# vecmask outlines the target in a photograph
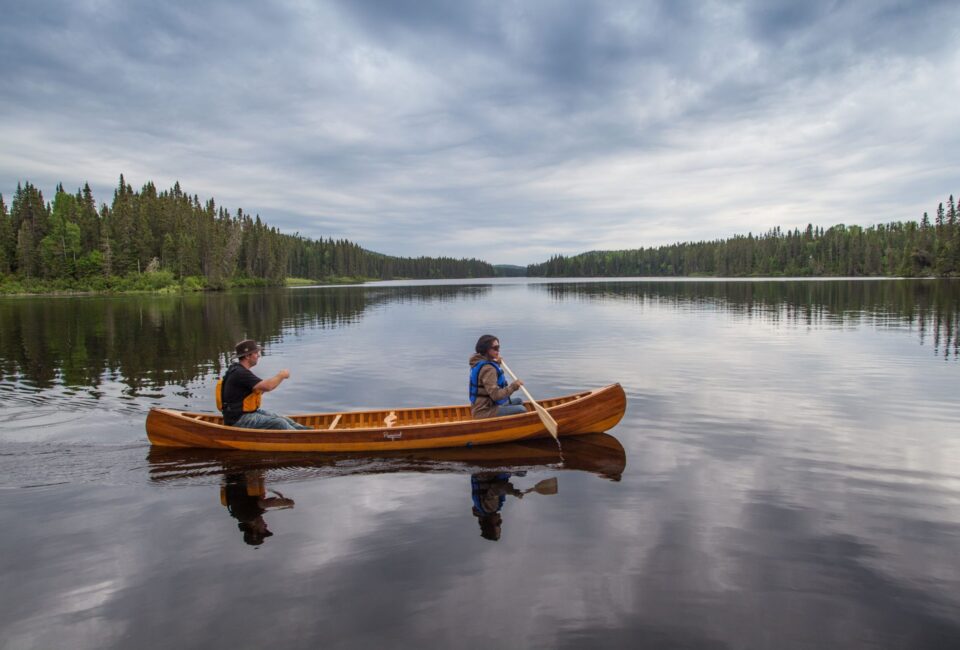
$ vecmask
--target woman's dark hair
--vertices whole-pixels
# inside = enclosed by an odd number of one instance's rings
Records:
[[[489,349],[498,339],[498,338],[492,335],[486,334],[478,338],[475,348],[476,352],[480,354],[486,355]]]

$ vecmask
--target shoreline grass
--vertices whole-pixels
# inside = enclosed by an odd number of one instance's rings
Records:
[[[322,285],[361,284],[379,280],[376,278],[372,278],[360,276],[330,276],[318,279],[314,279],[291,277],[286,278],[285,282],[285,286],[290,287],[302,287]]]
[[[214,285],[201,275],[176,278],[169,270],[156,272],[132,273],[124,276],[96,277],[80,279],[68,278],[53,279],[21,278],[10,275],[0,275],[0,297],[27,296],[144,294],[178,294],[222,291],[240,289],[277,287],[298,287],[322,284],[360,284],[371,281],[371,278],[343,276],[335,276],[314,280],[303,278],[287,278],[281,283],[255,278],[238,277]]]

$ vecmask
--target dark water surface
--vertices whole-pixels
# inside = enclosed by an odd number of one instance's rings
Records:
[[[960,283],[953,281],[712,281],[518,282],[396,284],[179,297],[0,298],[0,648],[492,647],[511,648],[960,648]],[[255,454],[150,449],[142,426],[150,406],[212,410],[212,388],[234,341],[250,336],[267,342],[261,376],[289,367],[293,378],[265,399],[265,407],[284,412],[464,403],[468,354],[485,331],[500,335],[505,357],[537,396],[551,396],[620,381],[628,394],[627,416],[611,433],[566,443],[563,459],[549,443],[380,457]]]

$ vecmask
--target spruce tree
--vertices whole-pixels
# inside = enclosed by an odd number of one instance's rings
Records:
[[[81,249],[86,253],[97,250],[100,246],[100,221],[92,191],[88,183],[84,183],[82,191],[78,193],[78,217],[77,222],[81,230]]]
[[[22,187],[18,184],[11,208],[11,226],[16,234],[16,252],[15,256],[16,272],[23,277],[36,277],[39,271],[38,244],[47,233],[48,225],[48,212],[41,191],[28,182]]]
[[[0,275],[2,275],[10,273],[12,260],[15,253],[15,247],[11,223],[2,194],[0,194]]]
[[[101,235],[100,248],[102,268],[101,270],[102,274],[105,278],[110,278],[114,272],[114,266],[113,247],[109,238],[111,214],[107,206],[103,205],[101,209]]]

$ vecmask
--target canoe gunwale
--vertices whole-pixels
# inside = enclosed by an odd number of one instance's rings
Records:
[[[188,412],[156,407],[151,409],[162,412],[170,416],[201,423],[205,427],[210,427],[235,432],[250,432],[271,433],[279,430],[274,429],[258,429],[237,427],[201,419],[209,416],[220,417],[213,413]],[[420,429],[440,426],[444,427],[471,424],[503,421],[522,418],[532,415],[537,416],[536,411],[530,410],[525,413],[478,419],[470,417],[458,420],[417,424],[405,424],[389,428],[398,431]],[[292,419],[369,413],[412,412],[439,409],[469,409],[469,405],[450,405],[448,406],[399,408],[391,409],[371,409],[360,411],[302,413],[286,414]],[[549,412],[553,409],[575,404],[615,384],[601,388],[537,402],[541,404],[555,400],[568,400],[558,404],[543,407]],[[368,427],[356,427],[328,429],[316,428],[311,430],[321,433],[330,432],[378,432],[388,428],[383,425]]]

